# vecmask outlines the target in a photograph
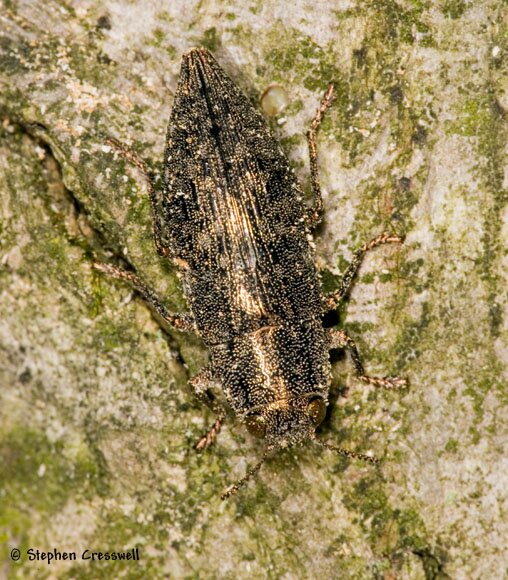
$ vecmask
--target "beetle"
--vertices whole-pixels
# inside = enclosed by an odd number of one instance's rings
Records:
[[[196,396],[216,413],[218,419],[196,445],[198,451],[207,448],[216,439],[225,417],[224,406],[211,394],[210,385],[218,381],[228,404],[250,433],[266,441],[263,457],[244,477],[224,491],[223,499],[237,492],[259,469],[268,456],[281,449],[312,440],[343,455],[375,462],[373,457],[344,449],[320,440],[315,432],[326,416],[331,378],[330,349],[345,348],[350,352],[357,376],[364,382],[389,388],[404,387],[406,380],[395,377],[369,377],[365,373],[354,341],[342,330],[323,327],[323,314],[336,308],[347,293],[365,254],[378,245],[402,242],[402,237],[384,232],[357,250],[336,291],[327,296],[322,292],[311,231],[320,222],[323,206],[317,166],[316,133],[322,118],[333,99],[333,85],[328,88],[307,133],[314,204],[306,206],[303,193],[285,155],[262,117],[217,63],[208,50],[195,48],[184,54],[166,139],[162,190],[141,159],[114,140],[108,140],[122,155],[138,166],[147,177],[153,217],[155,246],[160,255],[176,263],[190,313],[170,314],[159,298],[135,275],[109,264],[95,263],[94,268],[130,283],[164,320],[177,329],[198,334],[210,351],[210,362],[190,382]]]

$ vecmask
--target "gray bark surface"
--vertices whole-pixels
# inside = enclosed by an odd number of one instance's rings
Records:
[[[508,95],[506,6],[495,0],[288,2],[161,1],[157,2],[4,0],[0,5],[0,466],[0,575],[9,578],[454,578],[504,578],[508,568],[507,413],[508,353],[508,227],[506,153]],[[104,144],[114,136],[137,151],[155,169],[159,168],[181,53],[193,46],[208,46],[227,72],[259,107],[258,98],[271,83],[282,84],[291,99],[287,109],[271,122],[305,187],[310,192],[305,134],[325,88],[333,81],[338,94],[317,138],[326,220],[316,236],[316,253],[326,289],[334,288],[357,247],[386,229],[406,236],[404,246],[377,248],[365,261],[340,321],[357,342],[370,374],[408,376],[411,388],[401,392],[379,391],[356,382],[347,357],[335,361],[333,375],[334,408],[319,435],[328,441],[382,458],[378,466],[347,460],[312,445],[286,451],[268,461],[254,482],[224,503],[219,494],[261,456],[262,444],[252,439],[240,423],[229,420],[213,449],[197,455],[191,446],[215,418],[195,401],[186,382],[208,359],[200,340],[164,327],[125,284],[105,278],[90,267],[95,260],[123,261],[158,291],[172,311],[186,309],[174,267],[157,256],[153,244],[149,202],[142,175]],[[141,561],[81,561],[83,551],[121,552],[138,546]],[[26,550],[76,552],[78,560],[30,561]],[[10,559],[13,547],[21,549],[20,561]]]

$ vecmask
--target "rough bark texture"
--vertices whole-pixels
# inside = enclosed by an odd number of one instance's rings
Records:
[[[10,578],[186,577],[205,578],[502,578],[508,566],[507,434],[508,331],[507,178],[503,171],[508,101],[506,69],[507,32],[500,0],[364,1],[265,2],[161,0],[156,2],[3,0],[0,15],[0,465],[0,573]],[[379,391],[356,384],[346,359],[334,364],[336,404],[320,436],[358,451],[371,450],[384,460],[377,466],[348,461],[310,445],[286,452],[268,462],[256,481],[234,498],[221,503],[220,493],[260,456],[261,446],[230,420],[216,447],[198,456],[191,446],[213,418],[193,400],[185,381],[207,360],[199,340],[163,329],[128,287],[91,271],[93,259],[121,258],[162,294],[174,311],[186,307],[172,266],[158,259],[152,243],[149,207],[142,176],[103,145],[109,135],[131,144],[154,168],[158,167],[181,53],[192,46],[208,46],[253,102],[271,82],[283,84],[292,101],[275,127],[303,183],[308,183],[305,131],[326,86],[334,81],[338,96],[318,136],[326,221],[315,241],[324,284],[333,288],[356,247],[385,229],[406,235],[405,246],[380,248],[366,260],[342,321],[360,345],[369,372],[408,376],[412,387],[403,393]],[[119,551],[139,546],[141,562],[80,561],[82,550]],[[29,562],[26,549],[76,551],[78,561]],[[22,550],[19,563],[9,557],[13,547]]]

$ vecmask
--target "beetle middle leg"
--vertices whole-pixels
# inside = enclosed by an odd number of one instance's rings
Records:
[[[157,296],[154,291],[148,287],[135,275],[110,264],[100,263],[93,263],[94,269],[98,270],[114,278],[129,282],[133,288],[137,291],[146,303],[164,320],[171,326],[177,330],[197,333],[197,329],[193,318],[190,314],[182,313],[170,313]]]
[[[352,261],[342,276],[338,289],[324,298],[325,311],[333,310],[337,307],[347,294],[352,286],[353,280],[367,252],[380,245],[391,243],[402,243],[404,238],[385,232],[364,245],[354,253]]]
[[[330,106],[333,100],[333,92],[334,88],[331,84],[325,93],[307,134],[309,153],[311,181],[314,202],[313,207],[308,208],[307,219],[307,224],[311,227],[316,226],[321,219],[321,215],[323,207],[322,195],[320,185],[317,158],[317,151],[315,139],[318,128],[326,111]]]
[[[217,416],[216,420],[210,429],[196,443],[194,447],[197,451],[201,451],[207,448],[214,443],[220,431],[225,419],[225,413],[221,406],[214,396],[210,389],[212,380],[212,374],[209,364],[200,370],[189,382],[197,399],[211,409]]]
[[[330,344],[330,349],[344,349],[349,352],[352,360],[356,375],[361,381],[372,385],[389,389],[397,389],[407,386],[407,380],[395,376],[383,377],[373,377],[366,375],[356,344],[343,330],[329,329]]]

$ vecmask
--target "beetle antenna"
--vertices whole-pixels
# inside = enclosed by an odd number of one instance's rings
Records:
[[[311,438],[314,442],[321,446],[330,450],[340,455],[345,457],[358,459],[372,463],[377,464],[380,460],[376,457],[365,454],[360,453],[342,448],[337,446],[333,444],[328,443],[320,439],[314,434]]]
[[[245,476],[244,476],[225,490],[221,497],[222,501],[226,499],[232,495],[236,494],[240,488],[244,486],[260,469],[263,464],[266,460],[268,456],[268,450],[265,451],[260,461],[248,470]]]

